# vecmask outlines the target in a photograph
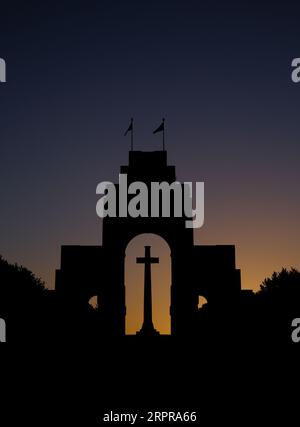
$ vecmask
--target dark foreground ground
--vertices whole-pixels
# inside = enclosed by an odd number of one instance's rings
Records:
[[[126,425],[130,423],[104,423],[103,418],[105,413],[135,413],[146,418],[138,421],[135,425],[154,424],[146,420],[148,411],[197,412],[197,421],[193,423],[182,422],[170,423],[176,425],[227,426],[262,425],[270,426],[275,425],[290,426],[299,425],[299,384],[297,377],[299,359],[297,345],[286,347],[261,342],[255,346],[245,341],[241,344],[215,339],[195,343],[191,339],[179,340],[169,337],[154,339],[127,337],[119,340],[106,340],[96,344],[77,342],[67,342],[59,344],[25,345],[4,350],[11,352],[3,365],[3,375],[9,370],[8,386],[3,385],[6,400],[2,402],[1,425],[77,426]],[[9,424],[5,422],[4,413],[8,416]]]

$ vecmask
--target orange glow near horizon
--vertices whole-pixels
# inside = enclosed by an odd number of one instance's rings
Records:
[[[236,267],[241,269],[241,279],[242,289],[250,289],[257,291],[261,282],[275,271],[280,271],[282,267],[289,268],[293,266],[300,271],[299,246],[300,237],[299,230],[296,226],[298,220],[281,222],[280,232],[274,232],[275,228],[270,221],[256,218],[252,224],[240,215],[229,217],[225,207],[222,212],[216,211],[206,214],[206,220],[204,227],[194,232],[194,243],[202,245],[227,244],[234,244],[236,249]],[[160,264],[152,265],[153,309],[153,320],[155,328],[161,333],[168,334],[170,330],[170,318],[169,314],[170,298],[170,286],[171,280],[169,247],[165,241],[157,235],[143,234],[133,239],[129,244],[126,251],[125,278],[127,315],[126,320],[126,334],[134,334],[142,327],[143,313],[143,298],[144,270],[143,265],[135,263],[136,256],[144,256],[144,245],[152,246],[151,255],[160,257]],[[54,249],[50,253],[38,250],[34,252],[24,251],[23,257],[15,258],[12,253],[7,261],[21,263],[42,278],[50,289],[54,289],[55,268],[59,268],[59,259],[60,255],[59,244],[49,246]],[[77,229],[74,237],[71,233],[65,238],[65,242],[72,244],[78,243],[84,245],[92,243],[99,244],[99,233],[91,232],[92,237],[84,234],[82,229]]]

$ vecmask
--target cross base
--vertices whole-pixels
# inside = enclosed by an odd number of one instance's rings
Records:
[[[135,335],[146,336],[157,336],[161,334],[153,327],[153,324],[152,327],[146,326],[143,325],[141,329],[135,333],[137,334]]]

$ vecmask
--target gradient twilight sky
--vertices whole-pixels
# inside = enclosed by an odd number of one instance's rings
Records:
[[[166,116],[166,140],[169,164],[175,164],[179,181],[205,181],[205,226],[196,232],[196,244],[236,244],[237,265],[242,271],[242,287],[256,289],[263,278],[284,266],[300,267],[300,167],[300,85],[291,81],[291,60],[300,56],[300,6],[298,1],[217,1],[205,2],[190,0],[147,1],[13,2],[1,5],[0,30],[0,56],[7,61],[7,83],[0,83],[0,160],[1,200],[0,253],[11,262],[18,262],[31,269],[53,288],[55,268],[59,267],[61,244],[101,244],[101,223],[95,212],[97,183],[104,180],[117,181],[120,164],[127,164],[129,139],[122,137],[131,116],[135,118],[136,150],[160,150],[160,137],[151,132]]]

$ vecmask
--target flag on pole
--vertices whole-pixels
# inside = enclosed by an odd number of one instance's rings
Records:
[[[124,134],[125,137],[130,130],[132,133],[133,127],[133,120],[132,118],[130,124],[128,128]]]
[[[163,118],[162,122],[158,128],[153,131],[153,134],[157,134],[156,133],[164,131],[164,121],[165,121]]]
[[[131,151],[133,151],[133,118],[131,118],[131,120],[130,124],[128,128],[124,134],[125,137],[129,131],[130,133],[131,131]]]
[[[154,130],[153,133],[154,134],[161,132],[162,132],[162,147],[164,152],[165,150],[165,120],[163,117],[162,122],[159,127]]]

